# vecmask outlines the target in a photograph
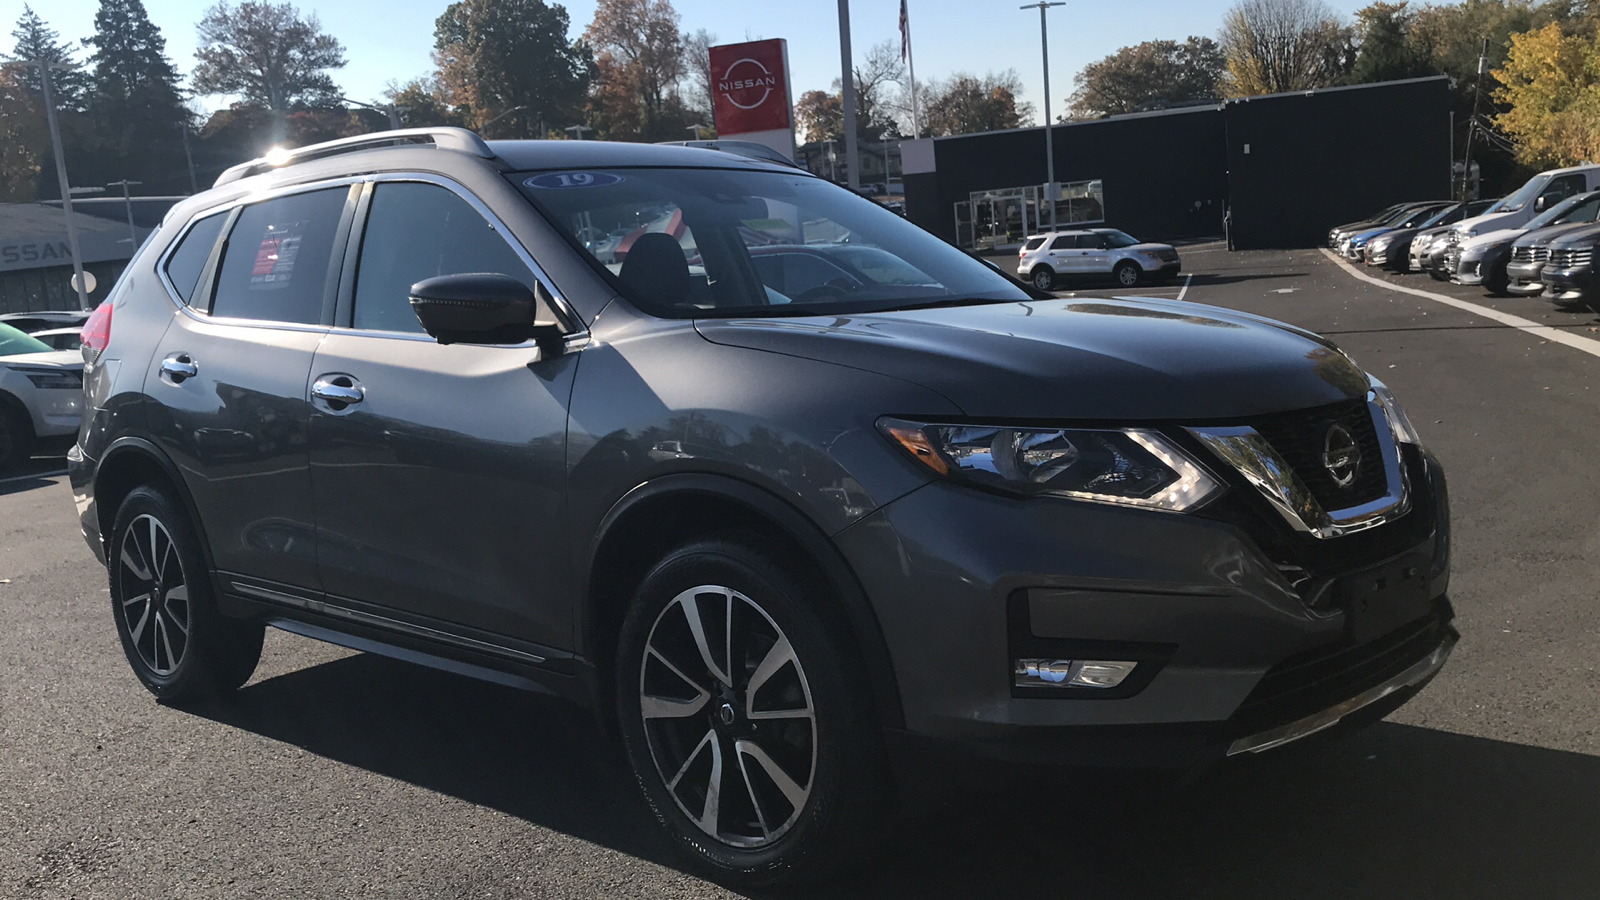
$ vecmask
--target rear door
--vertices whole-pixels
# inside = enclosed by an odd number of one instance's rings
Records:
[[[1111,269],[1111,255],[1106,238],[1102,235],[1095,233],[1089,233],[1078,236],[1077,241],[1081,271],[1091,273],[1109,273]]]
[[[338,270],[354,209],[354,192],[348,184],[282,194],[195,222],[161,266],[169,288],[183,304],[160,342],[145,383],[151,404],[151,432],[181,470],[194,500],[217,569],[228,575],[315,590],[318,582],[309,468],[307,382],[314,350],[331,323]]]
[[[1081,254],[1076,245],[1076,238],[1072,235],[1061,235],[1051,239],[1046,255],[1048,263],[1054,271],[1061,273],[1070,273],[1081,271],[1080,259]]]
[[[572,634],[565,504],[565,448],[568,404],[579,355],[575,350],[546,357],[537,346],[440,345],[424,333],[409,304],[410,285],[427,277],[489,271],[547,288],[524,251],[478,199],[444,179],[383,178],[371,185],[359,215],[365,231],[352,245],[337,321],[316,353],[311,388],[310,454],[322,579],[330,600],[383,617],[517,649],[505,636],[549,648],[570,648]]]

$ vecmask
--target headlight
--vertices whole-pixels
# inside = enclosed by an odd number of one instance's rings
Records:
[[[1158,432],[1140,429],[1082,429],[1022,428],[982,425],[924,424],[886,417],[879,420],[878,428],[922,465],[941,476],[972,485],[1024,496],[1046,495],[1152,509],[1184,511],[1204,503],[1222,487],[1218,481]]]
[[[41,368],[28,368],[12,367],[28,378],[37,389],[82,389],[82,373],[77,371]]]
[[[1414,426],[1388,387],[1378,380],[1369,375],[1369,381],[1373,391],[1384,410],[1392,433],[1397,442],[1422,447],[1422,442]]]
[[[1138,251],[1139,255],[1154,260],[1159,260],[1160,256],[1159,251],[1147,250]]]
[[[1369,245],[1369,249],[1374,250],[1379,250],[1387,248],[1393,242],[1393,238],[1389,237],[1380,237],[1371,241]]]
[[[1478,237],[1479,233],[1478,229],[1474,228],[1469,230],[1464,234],[1468,238],[1473,238]]]

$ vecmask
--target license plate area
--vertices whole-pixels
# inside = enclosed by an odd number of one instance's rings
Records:
[[[1341,578],[1335,586],[1336,603],[1346,612],[1348,633],[1353,642],[1362,643],[1377,638],[1428,614],[1431,610],[1427,576],[1429,559],[1419,552]]]

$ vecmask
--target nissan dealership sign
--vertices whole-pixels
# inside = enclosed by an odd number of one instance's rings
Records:
[[[719,138],[753,141],[773,148],[792,159],[795,155],[786,40],[775,39],[711,47],[710,54],[716,130]]]

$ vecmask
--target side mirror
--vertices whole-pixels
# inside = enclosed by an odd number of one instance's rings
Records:
[[[411,305],[424,330],[442,344],[460,343],[477,344],[516,344],[532,339],[544,346],[548,342],[559,342],[563,332],[543,299],[519,280],[503,274],[469,273],[435,277],[413,284],[410,293]]]
[[[1546,210],[1547,206],[1547,198],[1544,196],[1539,196],[1535,202],[1535,212],[1542,212]]]

